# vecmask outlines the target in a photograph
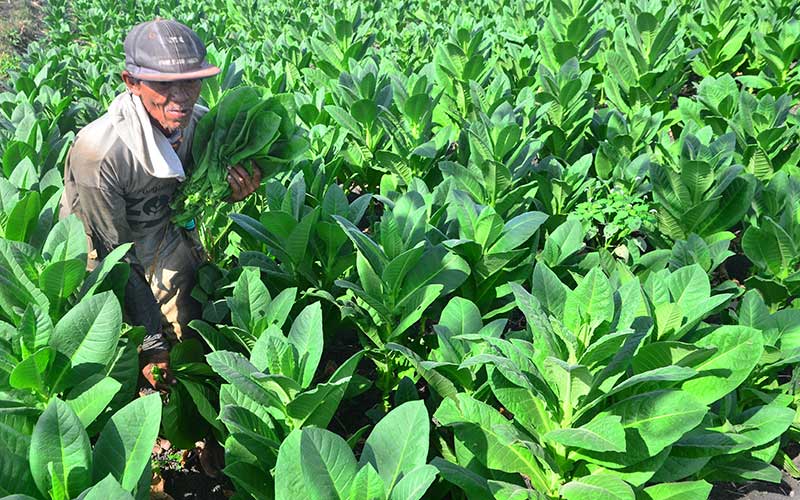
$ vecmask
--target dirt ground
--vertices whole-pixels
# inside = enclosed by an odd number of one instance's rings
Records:
[[[29,43],[41,34],[41,23],[40,19],[41,3],[36,0],[0,0],[0,87],[2,85],[8,70],[14,68],[18,63],[19,57],[26,49]]]
[[[709,500],[784,500],[795,499],[800,493],[800,483],[795,479],[784,472],[783,476],[783,480],[780,484],[776,484],[761,482],[750,482],[742,484],[726,483],[716,483]]]

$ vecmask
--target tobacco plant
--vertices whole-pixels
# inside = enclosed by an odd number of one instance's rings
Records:
[[[288,500],[300,497],[321,500],[332,500],[340,498],[357,498],[409,500],[421,500],[439,473],[434,465],[427,464],[430,422],[427,409],[421,400],[402,404],[387,414],[374,428],[365,442],[360,460],[356,460],[347,442],[337,435],[323,429],[311,428],[294,431],[285,439],[280,449],[275,470],[276,485],[274,498]]]
[[[740,222],[749,209],[755,190],[755,179],[743,174],[744,166],[734,163],[735,136],[731,133],[712,138],[710,128],[703,128],[696,134],[686,131],[676,143],[662,147],[667,164],[652,163],[650,173],[654,198],[658,206],[659,229],[667,236],[673,239],[685,239],[691,232],[703,237],[730,229]]]
[[[542,263],[534,275],[534,296],[515,284],[514,293],[528,324],[524,332],[509,332],[501,337],[467,334],[456,338],[489,345],[489,352],[463,359],[461,366],[485,366],[494,399],[482,400],[464,393],[447,395],[434,416],[439,424],[453,429],[456,446],[446,453],[456,460],[444,477],[469,493],[488,494],[499,488],[510,491],[528,488],[547,498],[587,499],[602,494],[634,499],[635,493],[694,494],[698,499],[708,495],[711,485],[701,479],[714,477],[727,466],[766,472],[758,476],[776,480],[769,467],[770,455],[753,452],[786,431],[792,419],[786,403],[751,403],[741,410],[731,409],[719,416],[730,397],[755,369],[765,348],[762,331],[746,326],[701,326],[700,321],[731,298],[729,294],[711,295],[705,272],[695,266],[653,274],[645,283],[623,273],[608,278],[599,268],[588,273],[573,290],[568,288]],[[739,447],[709,448],[710,443],[725,443],[725,439],[738,440]],[[684,463],[695,447],[707,459]],[[783,415],[779,423],[760,418],[773,412]],[[735,369],[719,370],[732,358],[736,358]],[[661,485],[646,487],[655,476]],[[493,407],[492,400],[503,406],[500,413]],[[694,475],[696,481],[678,482]]]
[[[468,277],[470,268],[466,261],[450,250],[435,236],[436,230],[429,228],[443,212],[431,214],[423,196],[418,192],[410,191],[392,203],[382,215],[375,239],[365,234],[343,216],[333,216],[358,250],[355,269],[358,281],[338,280],[336,285],[350,292],[352,299],[345,295],[345,307],[352,307],[352,313],[359,328],[374,346],[382,349],[386,343],[398,339],[420,320],[434,301],[458,288]],[[435,237],[427,237],[430,230]]]

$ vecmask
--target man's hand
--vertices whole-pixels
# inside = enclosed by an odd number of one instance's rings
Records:
[[[142,375],[154,389],[161,391],[169,391],[171,385],[175,385],[176,381],[172,376],[169,366],[169,351],[157,351],[151,354],[141,354]]]
[[[254,173],[252,177],[246,172],[248,171],[239,164],[228,169],[228,174],[227,178],[232,190],[230,201],[237,202],[246,198],[256,191],[261,184],[262,174],[259,168],[253,165],[253,169]]]

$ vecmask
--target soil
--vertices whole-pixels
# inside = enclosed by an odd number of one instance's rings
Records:
[[[25,52],[29,43],[40,37],[42,33],[41,12],[41,2],[34,0],[0,0],[0,87],[5,76],[6,70],[16,65],[16,59]]]
[[[800,481],[783,471],[782,483],[777,484],[760,481],[752,481],[740,484],[728,483],[716,483],[708,500],[786,500],[800,497]],[[793,461],[796,466],[800,466],[800,444],[792,442],[784,450],[789,456],[794,457]]]
[[[800,482],[785,473],[783,481],[779,484],[760,482],[750,482],[742,484],[726,483],[716,483],[708,500],[781,500],[797,498],[800,493]]]
[[[379,390],[373,385],[365,392],[350,399],[342,400],[329,426],[330,430],[348,439],[357,431],[365,426],[374,424],[367,414],[367,410],[379,407],[382,400],[382,396]],[[357,341],[353,343],[334,342],[323,351],[323,358],[320,363],[324,368],[323,372],[325,380],[347,359],[360,350],[360,346]],[[376,380],[378,375],[374,364],[363,357],[356,370],[355,374],[372,381]],[[355,448],[356,454],[360,452],[367,433],[360,438]]]
[[[164,500],[180,500],[184,499],[211,500],[224,500],[231,497],[233,493],[233,486],[229,479],[220,472],[218,477],[210,477],[204,470],[200,463],[200,458],[198,450],[178,450],[171,447],[169,442],[159,439],[153,451],[153,463],[159,464],[160,472],[155,474],[151,488],[151,499]]]
[[[176,500],[184,499],[211,500],[225,500],[232,496],[233,488],[229,481],[224,477],[217,479],[207,476],[196,466],[177,470],[167,470],[162,473],[164,480],[164,491]]]

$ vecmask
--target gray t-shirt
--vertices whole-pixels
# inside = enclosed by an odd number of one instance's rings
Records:
[[[170,255],[181,242],[180,228],[171,223],[170,201],[180,182],[176,180],[152,177],[118,136],[108,112],[79,131],[67,156],[65,168],[65,189],[60,216],[73,213],[81,219],[98,261],[120,245],[132,241],[135,247],[126,255],[125,261],[130,264],[131,272],[126,288],[124,310],[129,324],[145,326],[146,332],[143,350],[169,348],[161,333],[161,314],[147,279],[147,272],[157,255]],[[191,146],[196,123],[207,110],[200,106],[195,106],[191,122],[182,134],[182,139],[176,151],[187,174],[191,168]]]

